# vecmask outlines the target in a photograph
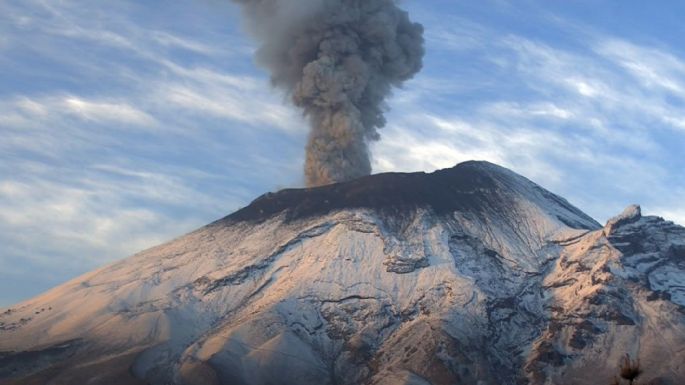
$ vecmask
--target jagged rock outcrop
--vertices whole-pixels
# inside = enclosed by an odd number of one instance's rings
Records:
[[[266,194],[240,211],[187,235],[71,281],[36,298],[3,310],[0,316],[0,383],[50,383],[137,384],[339,384],[608,384],[625,352],[642,360],[645,378],[680,384],[685,377],[685,229],[658,217],[643,217],[635,205],[603,227],[568,202],[509,170],[484,162],[469,162],[430,174],[381,174],[331,186]]]

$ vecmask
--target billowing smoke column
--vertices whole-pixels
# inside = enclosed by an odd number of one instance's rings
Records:
[[[384,100],[390,93],[393,86],[399,86],[421,69],[424,52],[423,43],[423,26],[410,21],[407,13],[399,8],[394,0],[232,0],[242,5],[249,29],[261,43],[256,60],[271,72],[272,83],[286,91],[296,106],[303,108],[312,125],[307,148],[305,171],[307,186],[314,186],[343,181],[370,174],[371,169],[367,142],[380,139],[377,130],[385,125],[383,113],[386,108]]]

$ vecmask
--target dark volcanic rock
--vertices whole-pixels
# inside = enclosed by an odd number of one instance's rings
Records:
[[[471,161],[462,163],[450,169],[439,170],[429,174],[423,172],[409,173],[387,173],[368,176],[348,182],[307,189],[288,189],[262,195],[246,207],[226,217],[223,221],[251,221],[258,222],[284,213],[286,221],[290,221],[324,215],[339,210],[361,208],[376,210],[388,216],[400,216],[417,208],[428,208],[438,215],[447,215],[457,211],[485,216],[495,210],[503,210],[514,205],[514,201],[523,190],[530,190],[554,206],[566,210],[585,221],[572,220],[567,216],[559,216],[569,226],[575,228],[590,228],[594,229],[600,227],[594,220],[571,205],[564,199],[543,189],[526,179],[506,169],[488,162]]]

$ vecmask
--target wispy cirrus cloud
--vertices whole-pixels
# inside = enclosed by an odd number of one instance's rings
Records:
[[[594,50],[624,69],[643,87],[660,91],[672,92],[681,97],[685,97],[685,86],[683,82],[685,78],[685,61],[674,55],[653,47],[645,47],[623,40],[615,38],[610,38],[599,41]]]
[[[11,118],[30,120],[34,122],[38,120],[45,120],[54,121],[70,117],[92,122],[110,122],[143,127],[150,127],[156,125],[158,121],[149,114],[123,101],[88,100],[69,94],[37,98],[31,98],[24,96],[2,101],[2,114],[5,118],[1,118],[0,123]]]
[[[130,124],[144,126],[151,126],[156,124],[156,120],[148,114],[130,105],[123,103],[94,102],[81,99],[77,97],[69,97],[64,99],[59,107],[63,108],[66,112],[76,115],[85,120],[98,121],[114,121],[126,124]]]

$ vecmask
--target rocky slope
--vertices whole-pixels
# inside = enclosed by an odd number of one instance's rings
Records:
[[[288,190],[264,195],[242,210],[189,234],[73,280],[31,300],[0,311],[0,384],[299,384],[388,384],[608,384],[625,352],[642,359],[645,380],[674,385],[685,382],[685,228],[656,217],[643,217],[635,205],[603,227],[561,198],[510,171],[486,162],[469,162],[430,174],[381,174],[346,183],[305,190]]]

